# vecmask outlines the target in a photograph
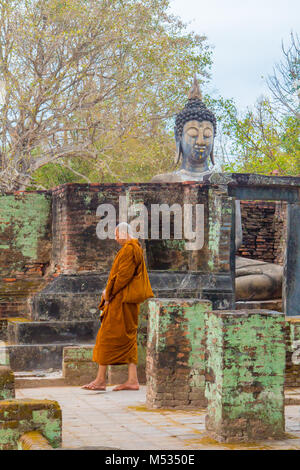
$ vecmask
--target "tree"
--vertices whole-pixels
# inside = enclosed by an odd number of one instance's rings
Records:
[[[300,174],[299,142],[300,128],[298,119],[294,116],[284,116],[278,115],[278,111],[271,102],[265,98],[258,101],[253,110],[249,111],[242,118],[238,118],[237,113],[233,114],[231,122],[227,128],[227,132],[231,135],[230,152],[240,157],[232,161],[228,160],[223,166],[224,171],[229,171],[264,174],[291,175],[296,175]]]
[[[0,109],[0,183],[2,190],[26,189],[32,182],[37,188],[36,181],[42,181],[48,188],[58,177],[88,181],[117,181],[128,168],[145,177],[172,161],[173,144],[170,139],[169,120],[184,103],[191,78],[196,71],[206,80],[211,62],[211,54],[204,37],[186,32],[185,26],[177,19],[167,13],[169,0],[0,0],[0,88],[2,82],[2,105]]]
[[[291,38],[288,50],[282,42],[283,59],[280,63],[276,64],[273,71],[273,75],[269,76],[267,82],[275,102],[280,106],[284,114],[294,115],[300,120],[300,45],[298,36],[291,33]]]
[[[240,116],[233,102],[226,108],[226,117],[223,121],[223,128],[227,149],[223,139],[221,147],[223,162],[223,170],[228,171],[284,175],[300,175],[300,146],[299,142],[300,132],[299,110],[300,72],[299,40],[291,33],[291,46],[286,50],[283,45],[283,59],[281,63],[275,66],[273,76],[269,77],[268,84],[272,94],[271,98],[264,97],[257,101],[254,107],[248,110],[244,115]],[[238,155],[238,159],[229,158],[228,154]]]

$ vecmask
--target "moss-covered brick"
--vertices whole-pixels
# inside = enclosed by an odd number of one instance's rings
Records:
[[[62,414],[58,402],[49,400],[42,400],[26,399],[18,400],[6,400],[0,401],[0,450],[17,450],[20,437],[25,433],[32,431],[39,431],[47,440],[52,447],[56,448],[61,446],[62,436]]]
[[[286,361],[285,382],[286,387],[300,387],[300,317],[291,317],[286,319]]]
[[[92,361],[93,350],[93,346],[73,346],[71,347],[65,347],[63,351],[63,359],[62,366],[63,376],[65,380],[68,385],[75,385],[79,386],[84,384],[94,379],[97,373],[98,365]]]
[[[211,311],[211,302],[197,299],[154,299],[149,301],[148,337],[147,350],[147,406],[151,408],[168,408],[172,407],[179,408],[191,407],[195,408],[205,406],[206,402],[204,394],[205,386],[205,314]]]
[[[15,396],[15,390],[14,375],[10,368],[5,366],[0,366],[0,400],[5,400],[16,397]]]
[[[51,195],[46,192],[25,192],[20,194],[5,194],[0,196],[0,243],[2,246],[0,258],[1,258],[1,272],[5,273],[22,270],[24,263],[41,260],[48,261],[51,247],[49,243],[51,234]]]
[[[206,317],[206,387],[205,394],[208,401],[208,407],[206,421],[206,427],[212,437],[220,441],[243,441],[273,437],[280,437],[284,432],[284,385],[285,363],[285,324],[284,315],[277,312],[264,310],[246,310],[244,311],[214,311]]]
[[[7,349],[6,344],[4,341],[0,341],[0,366],[4,366],[9,367],[10,365],[9,353],[8,353]]]
[[[68,347],[65,347],[63,351],[63,362],[91,362],[92,360],[93,350],[93,346],[72,346]]]
[[[208,260],[208,269],[212,272],[226,272],[230,271],[231,230],[233,213],[233,199],[218,190],[213,189],[209,189],[208,193],[209,195],[208,202],[209,200],[209,220],[208,251],[209,255]]]
[[[65,382],[69,385],[75,385],[79,386],[91,381],[95,379],[98,371],[98,364],[92,362],[63,362],[63,369],[62,371]]]

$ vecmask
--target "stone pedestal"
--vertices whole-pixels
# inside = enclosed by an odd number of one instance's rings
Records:
[[[277,312],[265,310],[247,310],[243,311],[214,311],[206,317],[207,332],[206,337],[206,387],[205,394],[208,401],[208,406],[206,420],[206,428],[212,438],[222,442],[244,441],[280,437],[284,432],[284,384],[285,362],[285,322],[284,315]]]
[[[62,415],[60,407],[56,401],[44,400],[23,399],[21,400],[6,400],[0,401],[0,450],[18,450],[18,444],[19,440],[23,434],[32,431],[40,431],[52,447],[56,448],[61,446],[62,438]]]
[[[211,309],[211,302],[197,299],[156,299],[149,301],[148,336],[147,349],[147,364],[146,368],[147,384],[147,407],[152,408],[182,408],[189,407],[196,408],[205,406],[206,400],[204,395],[205,387],[205,330],[204,317]]]
[[[63,351],[63,361],[62,366],[63,374],[66,384],[80,386],[85,384],[95,379],[98,371],[98,364],[92,361],[93,346],[76,346],[72,347],[65,347]]]
[[[10,368],[5,366],[0,366],[0,400],[5,400],[13,398],[15,398],[15,390],[14,375]]]

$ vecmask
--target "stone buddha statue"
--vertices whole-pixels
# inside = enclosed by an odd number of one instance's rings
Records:
[[[216,119],[213,113],[207,109],[205,105],[202,101],[202,95],[196,78],[195,76],[193,85],[189,93],[188,101],[183,110],[177,115],[175,123],[176,156],[175,161],[176,165],[182,159],[181,168],[174,172],[157,175],[152,178],[151,182],[160,182],[201,181],[208,180],[212,172],[208,165],[209,159],[214,164],[213,148],[216,131]]]
[[[202,100],[202,95],[196,77],[189,94],[187,103],[181,112],[176,116],[175,125],[176,155],[175,159],[176,165],[181,159],[181,166],[179,170],[154,176],[150,182],[165,182],[208,181],[215,170],[209,167],[209,161],[214,167],[214,155],[213,151],[217,125],[215,116],[205,105]],[[236,300],[265,300],[281,298],[283,269],[281,266],[256,260],[236,256]],[[236,249],[242,245],[242,231],[240,201],[235,201],[236,215],[236,231],[235,235]]]

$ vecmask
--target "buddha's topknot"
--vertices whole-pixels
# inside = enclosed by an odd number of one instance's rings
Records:
[[[193,120],[201,121],[205,120],[211,122],[213,126],[214,130],[214,135],[216,135],[216,130],[217,128],[215,115],[208,109],[202,101],[202,95],[198,83],[197,79],[195,76],[193,85],[189,93],[189,97],[188,101],[183,110],[178,113],[176,117],[175,124],[175,128],[176,138],[181,138],[183,132],[183,128],[186,122]]]

